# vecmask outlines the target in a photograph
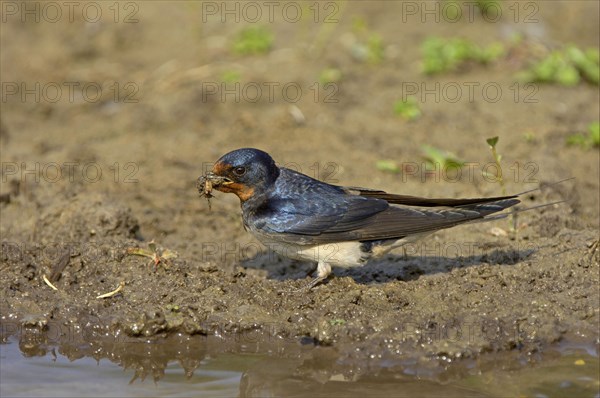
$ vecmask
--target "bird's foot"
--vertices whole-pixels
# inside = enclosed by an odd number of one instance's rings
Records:
[[[297,293],[303,293],[307,292],[311,290],[322,282],[326,280],[329,276],[320,277],[316,276],[318,277],[315,277],[307,283],[295,291]]]
[[[305,290],[310,290],[316,286],[327,280],[329,277],[329,275],[324,275],[326,276],[317,276],[307,283],[305,287]]]
[[[308,291],[312,289],[319,284],[329,278],[331,274],[331,269],[330,265],[325,263],[319,262],[317,268],[317,276],[312,279],[311,281],[301,288],[296,291],[299,292],[304,292]]]

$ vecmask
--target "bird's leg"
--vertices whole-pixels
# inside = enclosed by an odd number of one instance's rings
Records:
[[[327,263],[323,261],[319,261],[317,267],[317,275],[314,279],[310,281],[306,287],[306,291],[311,289],[323,281],[328,278],[332,271],[331,266]]]

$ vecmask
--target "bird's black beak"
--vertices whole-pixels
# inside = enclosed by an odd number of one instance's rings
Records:
[[[219,176],[215,174],[212,172],[207,172],[205,176],[200,178],[204,178],[208,181],[214,186],[227,185],[232,183],[234,182],[230,179],[226,177]]]

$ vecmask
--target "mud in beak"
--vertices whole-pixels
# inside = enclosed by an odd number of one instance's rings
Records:
[[[221,186],[230,184],[234,183],[229,178],[216,175],[212,172],[208,172],[203,176],[199,177],[197,181],[197,187],[201,197],[205,195],[208,199],[212,197],[212,190]]]

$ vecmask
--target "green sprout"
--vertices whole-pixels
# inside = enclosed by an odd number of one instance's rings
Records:
[[[173,312],[177,313],[181,310],[180,309],[179,305],[167,304],[165,308],[168,312]]]
[[[536,137],[534,132],[529,130],[525,132],[524,131],[523,137],[527,143],[534,143],[537,141],[537,137]]]
[[[550,83],[555,83],[566,86],[574,86],[585,80],[593,84],[598,85],[600,80],[599,55],[598,49],[592,48],[584,51],[572,45],[569,45],[562,49],[553,51],[544,58],[535,63],[528,69],[520,73],[518,76],[521,80],[529,82]]]
[[[493,43],[486,47],[482,47],[468,40],[460,38],[451,38],[429,37],[422,44],[421,51],[423,56],[422,67],[425,74],[431,75],[446,72],[450,72],[455,71],[462,67],[469,62],[472,62],[485,65],[497,59],[505,53],[504,44],[497,42]]]
[[[584,149],[596,148],[600,147],[600,123],[596,121],[589,124],[586,133],[577,133],[569,136],[566,140],[567,145],[572,146],[578,146]]]
[[[353,29],[358,39],[351,49],[353,57],[361,61],[365,61],[372,64],[379,64],[384,58],[384,52],[385,50],[382,37],[376,33],[370,31],[364,19],[360,18],[355,18],[353,22]]]
[[[496,164],[496,172],[493,174],[487,172],[489,177],[493,177],[497,181],[499,182],[502,190],[502,195],[506,195],[506,188],[504,182],[501,165],[502,156],[497,153],[496,146],[499,140],[499,136],[495,136],[487,139],[486,140],[490,148],[493,157]]]
[[[221,81],[225,83],[235,83],[240,81],[241,79],[241,73],[237,71],[233,70],[225,70],[221,75]]]
[[[380,63],[384,58],[384,48],[383,39],[377,34],[371,33],[367,39],[366,48],[366,56],[367,62],[374,64]]]
[[[461,169],[465,163],[452,153],[425,144],[422,148],[422,157],[426,162],[430,169],[434,170],[440,167],[446,171]],[[397,174],[408,170],[408,168],[404,169],[395,161],[390,159],[378,160],[375,165],[378,170],[390,173]]]
[[[488,177],[492,177],[500,183],[502,194],[504,196],[506,196],[506,188],[504,180],[502,171],[501,162],[502,156],[497,152],[496,147],[499,140],[499,136],[497,136],[486,139],[486,141],[489,146],[496,165],[496,173],[492,174],[486,171]],[[511,214],[508,220],[509,222],[509,231],[515,233],[518,231],[517,226],[517,219],[516,214]]]
[[[335,68],[325,68],[320,72],[319,77],[319,81],[321,84],[334,83],[338,83],[342,78],[342,73],[339,69]]]
[[[396,161],[392,160],[380,160],[376,162],[376,168],[381,171],[396,174],[401,172],[401,170]]]
[[[233,43],[233,51],[238,54],[243,55],[251,55],[267,53],[272,47],[274,39],[272,34],[266,27],[260,26],[249,26],[241,30],[237,35]]]
[[[434,166],[439,165],[445,170],[450,170],[461,169],[464,165],[464,161],[460,160],[457,156],[450,152],[439,149],[428,145],[422,146],[423,155],[423,159],[431,166],[436,167]]]
[[[394,113],[398,115],[404,119],[410,121],[418,119],[422,114],[421,110],[417,101],[414,97],[408,97],[404,100],[399,100],[394,103]]]

